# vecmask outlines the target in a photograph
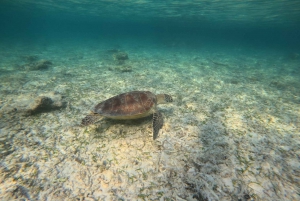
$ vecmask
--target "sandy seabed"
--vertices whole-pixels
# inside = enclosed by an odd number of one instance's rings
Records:
[[[300,200],[300,58],[272,52],[248,53],[241,48],[233,48],[229,51],[224,49],[190,49],[172,44],[160,47],[134,46],[127,43],[116,46],[109,44],[83,46],[74,44],[46,45],[37,45],[33,47],[29,44],[1,47],[0,80],[0,200],[79,200],[83,201],[106,200],[239,200]],[[80,127],[81,119],[88,114],[91,107],[100,102],[117,94],[134,90],[148,90],[154,93],[166,93],[172,95],[175,102],[158,106],[164,117],[164,125],[157,140],[153,141],[151,117],[135,121],[116,121],[105,119],[89,127]],[[22,107],[26,109],[26,103],[48,93],[60,97],[65,104],[61,108],[29,114],[20,110],[20,103],[25,103]],[[44,69],[32,69],[28,63],[46,59],[52,63]],[[123,64],[118,63],[113,56],[118,48],[130,57]]]

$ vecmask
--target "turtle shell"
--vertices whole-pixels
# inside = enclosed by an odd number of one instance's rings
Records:
[[[155,111],[157,102],[156,95],[148,91],[133,91],[131,92],[123,93],[108,99],[98,104],[94,107],[93,112],[109,118],[118,119],[132,119],[139,118],[147,116],[151,114]]]

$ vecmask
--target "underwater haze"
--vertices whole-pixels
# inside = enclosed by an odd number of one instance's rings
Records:
[[[149,0],[55,0],[1,0],[0,6],[0,200],[45,200],[49,201],[98,200],[162,200],[216,201],[300,200],[300,25],[300,0],[230,0],[226,1],[212,0],[167,0],[163,1]],[[107,112],[101,114],[98,104],[106,100]],[[160,104],[162,96],[156,94],[164,94],[167,104]],[[126,92],[132,93],[112,99],[108,99]],[[110,119],[115,115],[121,115],[122,120]],[[157,138],[153,140],[156,129],[160,130]],[[133,96],[133,107],[127,106]],[[143,112],[136,115],[138,108],[142,108]]]

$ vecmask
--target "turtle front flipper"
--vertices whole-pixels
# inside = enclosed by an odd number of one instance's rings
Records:
[[[88,115],[82,119],[81,125],[83,126],[87,126],[96,122],[100,119],[100,116],[99,115],[91,114],[89,115]]]
[[[158,136],[159,130],[162,128],[163,124],[163,117],[161,113],[157,111],[158,112],[153,113],[153,140],[155,140]]]

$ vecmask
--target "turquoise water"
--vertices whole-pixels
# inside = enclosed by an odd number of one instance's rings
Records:
[[[150,0],[116,1],[112,0],[100,1],[63,1],[3,0],[0,5],[0,200],[187,200],[300,200],[299,182],[300,110],[300,1],[270,1],[158,1]],[[162,114],[164,123],[156,140],[152,139],[152,115],[139,120],[111,120],[104,117],[90,126],[82,126],[81,121],[95,105],[113,96],[134,90],[169,94],[175,101],[171,103],[158,105],[154,109]]]

